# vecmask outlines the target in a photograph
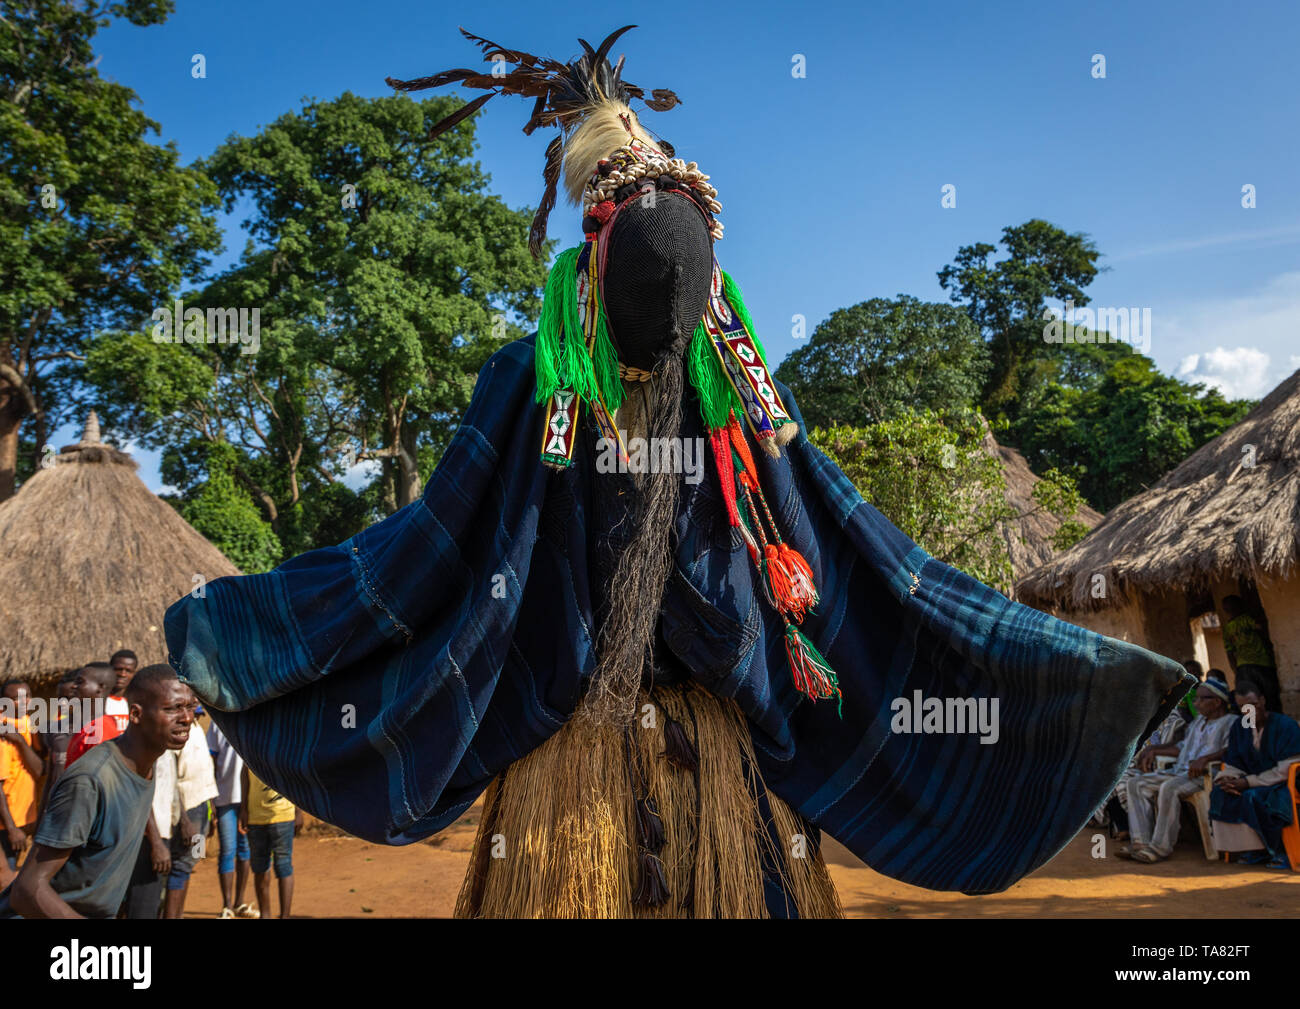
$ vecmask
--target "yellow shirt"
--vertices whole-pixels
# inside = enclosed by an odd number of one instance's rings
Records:
[[[263,825],[287,822],[295,819],[296,808],[291,801],[270,788],[249,770],[248,821],[249,825]]]
[[[36,796],[36,782],[24,764],[16,744],[6,741],[0,741],[0,777],[3,781],[3,791],[15,826],[24,827],[33,824],[37,819]],[[23,717],[12,720],[13,724],[30,746],[32,740],[28,719]]]

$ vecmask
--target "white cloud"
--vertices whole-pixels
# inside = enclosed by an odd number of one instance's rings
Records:
[[[1154,308],[1155,328],[1151,351],[1163,368],[1172,368],[1178,377],[1215,386],[1227,395],[1260,398],[1300,367],[1300,356],[1293,351],[1300,341],[1300,270],[1277,275],[1258,288],[1233,297],[1181,301],[1175,306]]]
[[[366,460],[353,465],[347,470],[342,481],[347,487],[355,492],[359,492],[371,483],[378,476],[382,469],[382,463],[378,460]]]
[[[1240,347],[1232,349],[1217,347],[1212,350],[1183,357],[1177,369],[1177,376],[1186,381],[1202,383],[1218,389],[1229,399],[1242,398],[1259,399],[1277,383],[1272,378],[1271,358],[1268,353],[1252,347]]]

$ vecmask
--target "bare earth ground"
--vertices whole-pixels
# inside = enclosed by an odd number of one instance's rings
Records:
[[[1185,839],[1170,860],[1146,867],[1114,857],[1091,858],[1093,830],[1085,829],[1055,859],[1002,894],[976,897],[918,889],[875,873],[834,840],[825,838],[825,856],[849,917],[951,918],[1060,917],[1104,918],[1143,917],[1300,917],[1300,874],[1273,872],[1257,867],[1206,861],[1197,842]],[[295,877],[294,917],[450,917],[474,839],[479,810],[478,804],[459,821],[426,842],[400,847],[374,845],[324,827],[310,829],[294,841]],[[192,879],[185,916],[211,919],[221,912],[213,839],[212,856],[200,862]]]

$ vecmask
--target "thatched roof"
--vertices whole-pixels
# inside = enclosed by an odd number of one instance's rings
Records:
[[[142,483],[130,456],[100,441],[98,421],[92,411],[80,442],[64,448],[49,467],[38,470],[0,510],[0,674],[42,681],[90,661],[104,660],[121,647],[136,651],[142,665],[166,660],[166,649],[162,626],[166,607],[194,588],[196,573],[208,580],[239,572],[223,554]]]
[[[991,434],[985,437],[985,447],[1000,459],[1006,483],[1006,500],[1020,515],[1020,519],[1001,524],[1001,530],[1008,548],[1014,577],[1017,581],[1059,554],[1052,544],[1052,538],[1063,523],[1055,515],[1041,509],[1033,498],[1033,489],[1041,479],[1033,473],[1024,457],[1014,448],[998,444]],[[1095,527],[1103,516],[1084,502],[1072,518],[1091,528]]]
[[[1037,605],[1074,609],[1100,608],[1128,600],[1135,591],[1175,588],[1197,590],[1216,579],[1265,573],[1284,577],[1293,570],[1300,550],[1300,374],[1298,370],[1269,394],[1247,417],[1196,451],[1152,487],[1115,507],[1086,538],[1024,579],[1018,586],[1018,596]],[[1092,599],[1091,580],[1096,573],[1106,576],[1107,598]]]

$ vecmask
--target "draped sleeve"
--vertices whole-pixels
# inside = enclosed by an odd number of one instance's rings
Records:
[[[265,574],[218,579],[172,605],[164,618],[170,661],[257,775],[309,812],[371,841],[397,843],[415,841],[450,823],[473,802],[490,778],[554,733],[574,710],[581,680],[593,667],[584,545],[572,474],[551,474],[540,465],[531,339],[513,342],[490,359],[479,375],[469,409],[420,499],[338,546],[308,552]],[[554,528],[538,528],[547,503]]]
[[[817,575],[822,604],[804,627],[839,674],[843,694],[842,719],[832,703],[801,702],[789,686],[778,630],[767,625],[763,675],[735,684],[735,696],[746,707],[765,779],[779,796],[879,872],[917,886],[978,894],[1002,890],[1056,855],[1104,801],[1130,762],[1137,742],[1168,714],[1194,682],[1179,663],[1126,642],[1106,637],[1022,605],[928,555],[884,518],[801,432],[781,461],[759,456],[769,500]],[[974,731],[969,704],[965,726],[947,714],[950,700],[973,699],[993,721],[989,731]],[[934,699],[944,705],[943,731],[918,731],[917,706]],[[788,408],[803,423],[788,389],[779,388]]]

